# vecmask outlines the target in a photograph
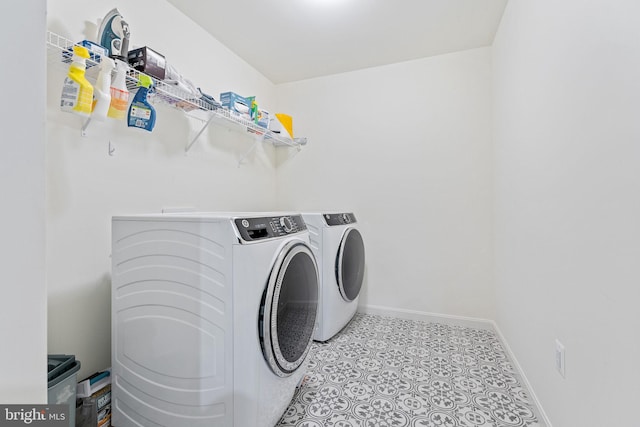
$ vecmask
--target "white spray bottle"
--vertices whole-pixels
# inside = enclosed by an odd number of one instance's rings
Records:
[[[110,88],[111,98],[110,106],[108,110],[107,116],[116,119],[126,119],[129,97],[129,92],[126,85],[126,77],[129,66],[121,60],[115,60],[116,68],[116,72]]]
[[[111,95],[110,91],[111,83],[111,74],[115,67],[115,62],[110,58],[104,56],[101,60],[101,66],[94,90],[94,97],[92,119],[103,121],[107,116],[111,101]]]

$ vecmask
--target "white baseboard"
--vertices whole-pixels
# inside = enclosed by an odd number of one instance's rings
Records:
[[[359,305],[357,311],[361,313],[371,314],[385,316],[390,316],[404,319],[421,321],[442,323],[452,325],[494,330],[493,322],[489,320],[477,318],[423,312],[419,311],[380,306],[368,305]]]
[[[495,321],[490,321],[495,332],[513,364],[524,386],[527,390],[531,399],[532,399],[537,418],[542,421],[546,427],[553,427],[541,404],[530,383],[516,357],[503,334]]]
[[[434,313],[380,306],[366,305],[360,305],[357,311],[361,313],[385,316],[397,317],[402,319],[441,323],[451,325],[469,327],[488,330],[495,332],[513,364],[524,386],[528,392],[539,420],[545,424],[539,427],[553,427],[548,418],[515,355],[512,351],[505,338],[495,321],[486,319],[457,316]]]

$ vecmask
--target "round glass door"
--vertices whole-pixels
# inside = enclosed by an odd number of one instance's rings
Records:
[[[359,231],[354,228],[348,228],[344,234],[340,244],[336,261],[336,277],[339,289],[343,299],[349,302],[358,297],[364,278],[365,252],[363,240]]]
[[[273,372],[280,376],[287,376],[294,372],[304,361],[309,350],[315,327],[318,304],[318,272],[315,259],[309,247],[301,242],[290,242],[281,252],[274,265],[262,300],[259,326],[263,353]]]

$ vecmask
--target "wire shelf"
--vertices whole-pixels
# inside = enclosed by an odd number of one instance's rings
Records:
[[[160,102],[184,112],[203,111],[207,113],[207,119],[197,118],[206,122],[202,128],[186,147],[185,152],[190,149],[209,124],[214,122],[222,126],[240,128],[246,132],[270,142],[276,146],[284,146],[299,147],[305,143],[307,139],[287,139],[265,128],[259,126],[252,121],[239,116],[225,108],[218,107],[197,97],[178,86],[170,84],[150,76],[152,80],[154,89],[149,95],[149,102]],[[76,43],[48,30],[47,35],[47,55],[49,64],[63,66],[71,63],[73,47]],[[96,53],[90,53],[90,58],[86,60],[86,76],[95,81],[98,73],[101,56]],[[137,91],[139,78],[142,73],[130,67],[126,77],[126,84],[129,91],[133,93]]]

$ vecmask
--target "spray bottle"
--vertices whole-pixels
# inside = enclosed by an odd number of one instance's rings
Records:
[[[86,65],[86,59],[90,57],[87,48],[76,45],[73,48],[74,55],[66,78],[63,84],[60,106],[62,111],[71,112],[85,116],[89,116],[92,110],[93,94],[93,87],[85,77]]]
[[[140,74],[138,84],[139,87],[129,108],[128,119],[128,126],[144,129],[148,131],[152,131],[155,125],[156,113],[155,109],[147,100],[147,96],[153,84],[152,78],[144,74]]]
[[[109,108],[107,114],[108,117],[121,120],[125,118],[129,99],[129,92],[126,85],[126,75],[129,68],[127,64],[119,60],[115,60],[116,68],[116,72],[110,88],[111,99]]]
[[[111,74],[115,66],[114,62],[111,58],[103,57],[101,63],[100,73],[99,73],[94,90],[94,97],[92,118],[98,120],[103,121],[107,115],[108,110],[111,102],[111,96],[110,92],[111,82]]]
[[[256,96],[252,96],[246,98],[249,105],[250,119],[256,124],[258,124],[259,118],[259,111],[257,102],[255,100]]]

